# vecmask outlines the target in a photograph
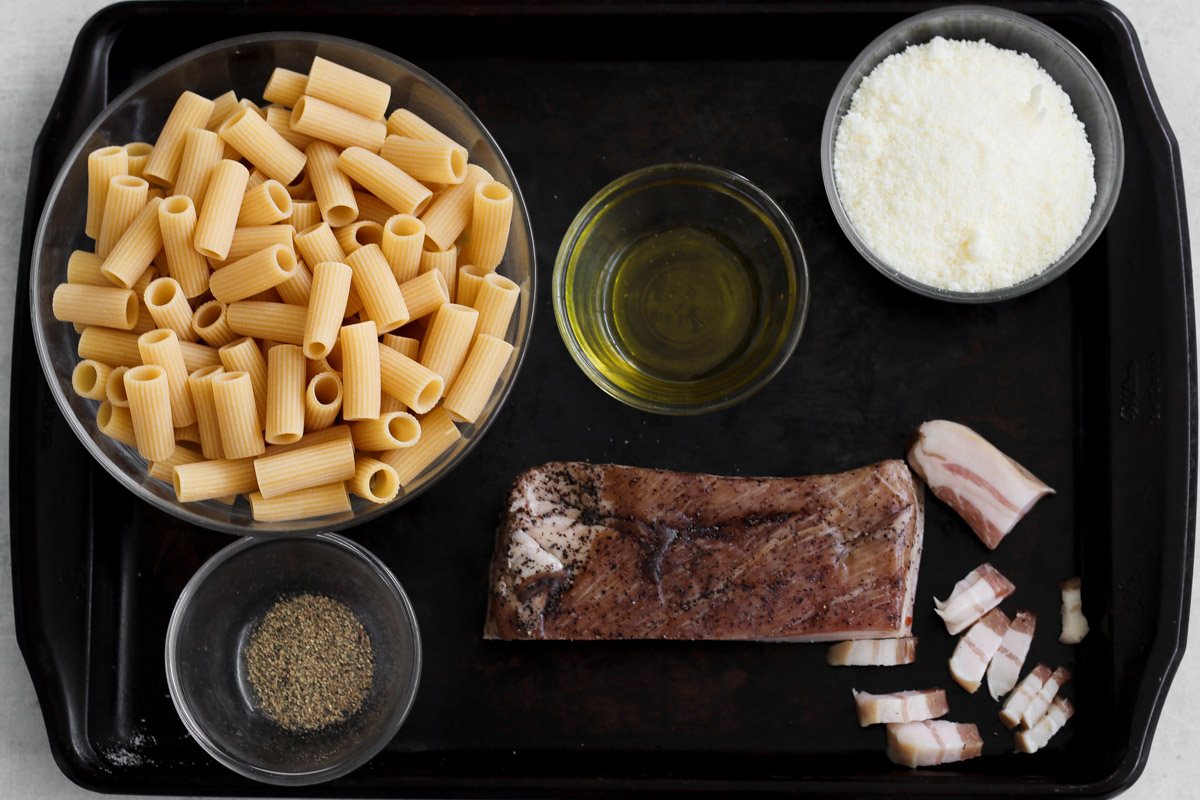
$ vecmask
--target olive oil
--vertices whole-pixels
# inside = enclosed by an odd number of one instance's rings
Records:
[[[759,325],[761,289],[753,265],[729,240],[710,230],[684,225],[646,233],[615,256],[610,298],[615,340],[632,363],[655,379],[670,381],[692,381],[715,374],[743,353]]]

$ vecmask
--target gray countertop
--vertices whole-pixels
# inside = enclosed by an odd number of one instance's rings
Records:
[[[32,146],[61,80],[76,35],[87,18],[107,4],[104,0],[40,0],[36,4],[0,0],[6,24],[0,27],[0,49],[8,77],[0,86],[0,252],[8,254],[6,268],[15,274]],[[0,402],[0,482],[3,507],[0,511],[0,798],[76,798],[90,794],[71,783],[57,768],[51,756],[45,728],[29,675],[16,645],[9,550],[8,473],[7,443],[9,424],[7,402]],[[1154,85],[1181,147],[1185,185],[1200,186],[1200,86],[1194,73],[1195,36],[1200,27],[1200,4],[1190,0],[1119,0],[1114,4],[1129,17],[1140,37]],[[1185,657],[1168,696],[1143,775],[1124,796],[1132,800],[1200,797],[1200,761],[1194,753],[1200,730],[1200,658],[1193,652]],[[0,399],[9,397],[14,282],[0,282]],[[1193,202],[1188,215],[1190,231],[1199,232],[1197,203]],[[1192,620],[1200,619],[1199,592],[1192,600]]]

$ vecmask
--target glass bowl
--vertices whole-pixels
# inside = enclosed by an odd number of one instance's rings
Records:
[[[799,341],[808,309],[809,285],[804,251],[791,222],[775,202],[745,178],[725,169],[683,163],[652,166],[623,176],[602,189],[577,213],[558,250],[553,276],[553,301],[558,328],[573,358],[586,375],[607,394],[635,408],[663,414],[700,414],[737,404],[765,385],[785,364]]]
[[[297,786],[327,781],[349,773],[378,753],[397,733],[414,703],[421,669],[421,647],[416,618],[403,589],[388,568],[366,549],[336,534],[320,533],[311,536],[279,538],[244,537],[225,547],[205,563],[184,588],[170,617],[165,646],[166,672],[171,699],[189,734],[218,762],[244,776],[271,784]],[[360,708],[344,720],[316,730],[289,731],[262,711],[248,673],[245,651],[265,614],[279,601],[303,594],[324,596],[344,605],[358,618],[369,637],[374,656],[373,679]]]
[[[412,499],[450,472],[481,439],[508,394],[526,352],[534,313],[535,270],[534,244],[526,207],[513,172],[495,141],[474,114],[452,92],[423,70],[385,51],[353,41],[319,34],[286,32],[255,35],[219,42],[177,58],[140,80],[106,107],[79,140],[50,190],[33,246],[30,287],[33,331],[38,354],[52,394],[72,430],[95,460],[137,497],[192,524],[236,534],[272,535],[317,530],[337,530],[378,517]],[[521,290],[509,337],[516,348],[475,425],[459,425],[462,438],[433,465],[408,485],[394,502],[381,506],[353,496],[351,513],[300,521],[267,523],[254,521],[244,497],[231,507],[216,501],[180,504],[170,483],[147,477],[145,460],[133,449],[97,432],[97,401],[80,398],[71,388],[71,373],[77,361],[74,326],[54,320],[50,302],[56,285],[66,281],[67,258],[74,249],[92,250],[92,242],[83,234],[87,191],[87,154],[98,147],[137,141],[154,141],[179,93],[187,89],[212,98],[232,88],[240,96],[259,100],[272,70],[277,66],[304,72],[317,54],[390,83],[393,93],[389,109],[406,106],[468,148],[470,161],[479,164],[513,190],[514,202],[508,249],[498,271],[515,281]]]
[[[889,279],[921,295],[950,302],[981,303],[1011,298],[1036,290],[1061,276],[1087,252],[1103,231],[1117,202],[1124,166],[1124,146],[1121,122],[1110,92],[1094,66],[1070,41],[1049,27],[1025,15],[1000,8],[965,5],[941,8],[915,15],[890,28],[868,45],[847,69],[834,92],[823,123],[820,158],[825,189],[834,214],[845,235],[864,258]],[[998,48],[1030,54],[1069,96],[1076,114],[1085,127],[1093,151],[1096,192],[1089,218],[1078,238],[1058,260],[1039,273],[1013,285],[989,291],[953,291],[922,283],[900,272],[871,250],[856,232],[838,195],[833,169],[834,144],[840,124],[860,83],[886,58],[911,46],[926,43],[936,37],[972,41],[983,39]]]

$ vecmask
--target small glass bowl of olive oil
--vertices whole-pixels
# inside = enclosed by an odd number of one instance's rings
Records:
[[[664,414],[698,414],[731,406],[756,392],[780,370],[797,345],[807,313],[809,286],[804,250],[789,219],[772,199],[742,176],[724,169],[696,164],[663,164],[639,170],[617,179],[594,196],[577,215],[558,250],[553,278],[554,308],[559,330],[574,360],[594,383],[613,397],[633,407]]]

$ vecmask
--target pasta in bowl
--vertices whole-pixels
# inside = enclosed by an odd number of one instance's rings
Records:
[[[317,34],[275,33],[219,42],[168,63],[116,98],[84,133],[50,191],[34,244],[30,304],[38,353],[53,395],[72,430],[100,464],[140,498],[195,525],[236,533],[260,535],[344,528],[396,508],[447,474],[482,437],[514,381],[529,340],[534,297],[533,240],[519,186],[498,146],[469,108],[430,75],[389,53],[355,42]]]

